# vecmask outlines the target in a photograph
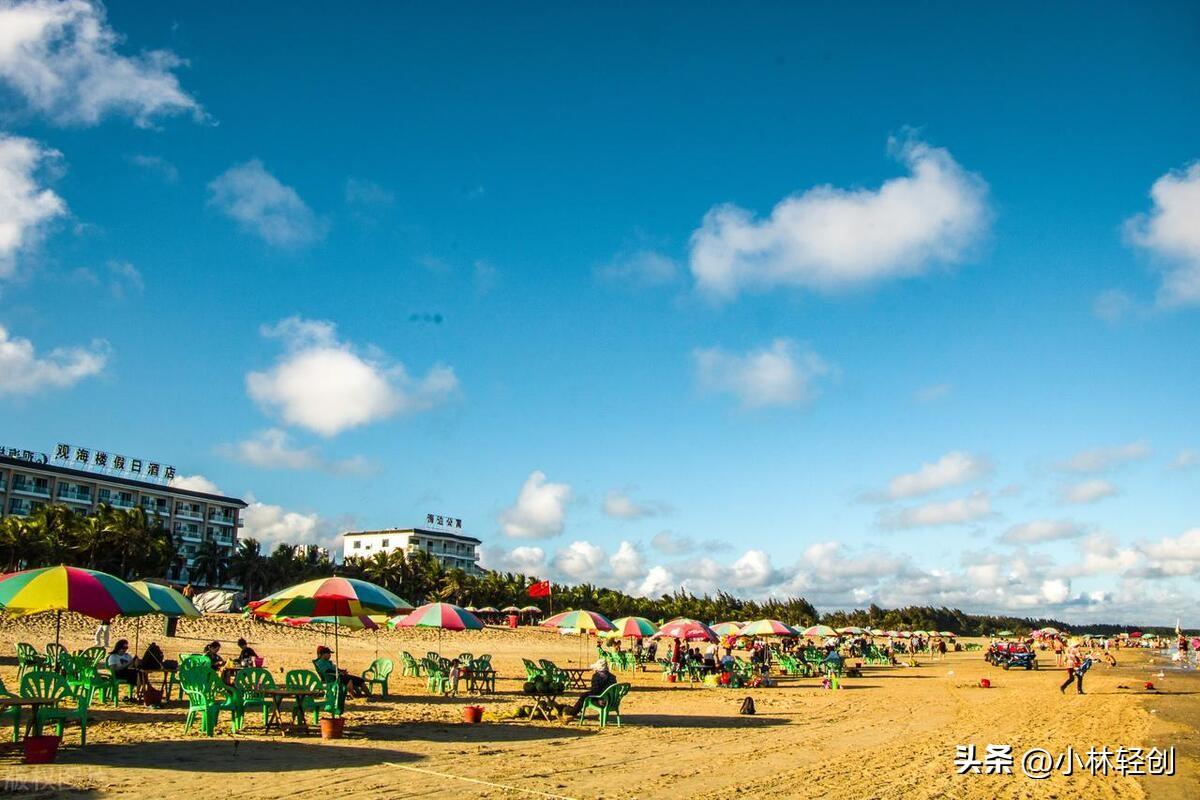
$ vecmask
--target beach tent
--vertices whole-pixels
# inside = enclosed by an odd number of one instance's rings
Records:
[[[241,610],[243,605],[241,593],[218,589],[212,589],[198,594],[192,598],[193,605],[203,613],[236,613]]]

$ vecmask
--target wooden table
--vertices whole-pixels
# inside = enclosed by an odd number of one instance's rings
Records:
[[[282,703],[288,697],[295,697],[296,703],[293,728],[299,728],[305,735],[310,731],[303,708],[303,700],[307,698],[315,698],[326,694],[325,690],[279,687],[263,687],[250,690],[250,694],[269,698],[272,702],[272,712],[268,715],[264,733],[269,733],[273,723],[281,732],[285,732],[281,714]]]
[[[534,705],[530,713],[530,720],[539,717],[547,721],[552,721],[554,717],[558,714],[557,700],[561,695],[561,693],[548,692],[533,692]]]
[[[164,702],[169,701],[168,690],[168,686],[172,676],[177,673],[177,669],[159,668],[144,668],[138,667],[141,678],[137,689],[139,699],[142,699],[141,689],[146,686],[150,686],[151,682],[149,678],[151,673],[161,673],[162,677],[160,687]]]
[[[40,735],[41,731],[37,711],[41,707],[58,705],[58,699],[46,698],[0,697],[0,707],[16,707],[18,711],[18,722],[21,707],[29,707],[31,711],[26,727],[26,738],[32,735]]]
[[[588,669],[584,668],[565,668],[561,670],[566,674],[568,681],[568,687],[574,689],[585,689],[589,688],[589,683],[586,677]]]

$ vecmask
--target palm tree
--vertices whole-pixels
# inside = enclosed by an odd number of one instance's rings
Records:
[[[202,579],[204,584],[208,586],[218,585],[223,582],[229,566],[229,561],[215,541],[207,538],[198,548],[193,562],[192,577],[198,577]]]
[[[262,556],[259,542],[253,538],[241,540],[237,552],[231,560],[231,574],[242,586],[247,599],[257,598],[255,589],[260,588],[264,585],[267,577],[267,568],[266,559]]]

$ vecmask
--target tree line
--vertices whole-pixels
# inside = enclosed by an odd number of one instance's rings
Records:
[[[199,587],[238,583],[247,599],[256,599],[296,583],[336,574],[365,579],[391,590],[414,604],[435,601],[480,607],[537,605],[547,614],[552,606],[547,599],[530,600],[527,590],[538,578],[509,572],[484,571],[480,576],[446,566],[425,552],[382,551],[366,558],[348,558],[340,565],[333,562],[327,550],[315,545],[279,544],[267,554],[255,538],[242,539],[232,556],[208,538],[198,545],[189,579]],[[748,600],[725,593],[697,595],[681,590],[654,598],[636,597],[617,590],[586,583],[575,585],[552,583],[553,608],[557,611],[579,608],[597,611],[608,617],[641,616],[657,621],[683,616],[710,622],[772,618],[798,627],[821,623],[834,627],[855,626],[867,628],[950,631],[960,635],[988,635],[1005,629],[1020,634],[1048,626],[1070,631],[1073,627],[1055,619],[971,614],[945,607],[915,606],[886,610],[874,604],[865,609],[830,611],[822,614],[805,598]],[[182,542],[168,531],[160,518],[136,508],[126,510],[104,506],[87,515],[67,506],[50,504],[39,508],[27,516],[0,519],[0,561],[7,571],[62,564],[102,570],[127,580],[150,577],[168,578],[184,565]],[[1074,627],[1075,632],[1109,634],[1125,629],[1117,624]],[[1143,632],[1170,633],[1169,627],[1142,627]]]

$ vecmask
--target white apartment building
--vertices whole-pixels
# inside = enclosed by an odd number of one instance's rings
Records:
[[[422,550],[449,568],[461,569],[472,575],[483,574],[478,564],[480,539],[446,531],[417,528],[349,532],[343,534],[344,546],[343,557],[367,558],[377,553],[401,550],[407,553]]]

